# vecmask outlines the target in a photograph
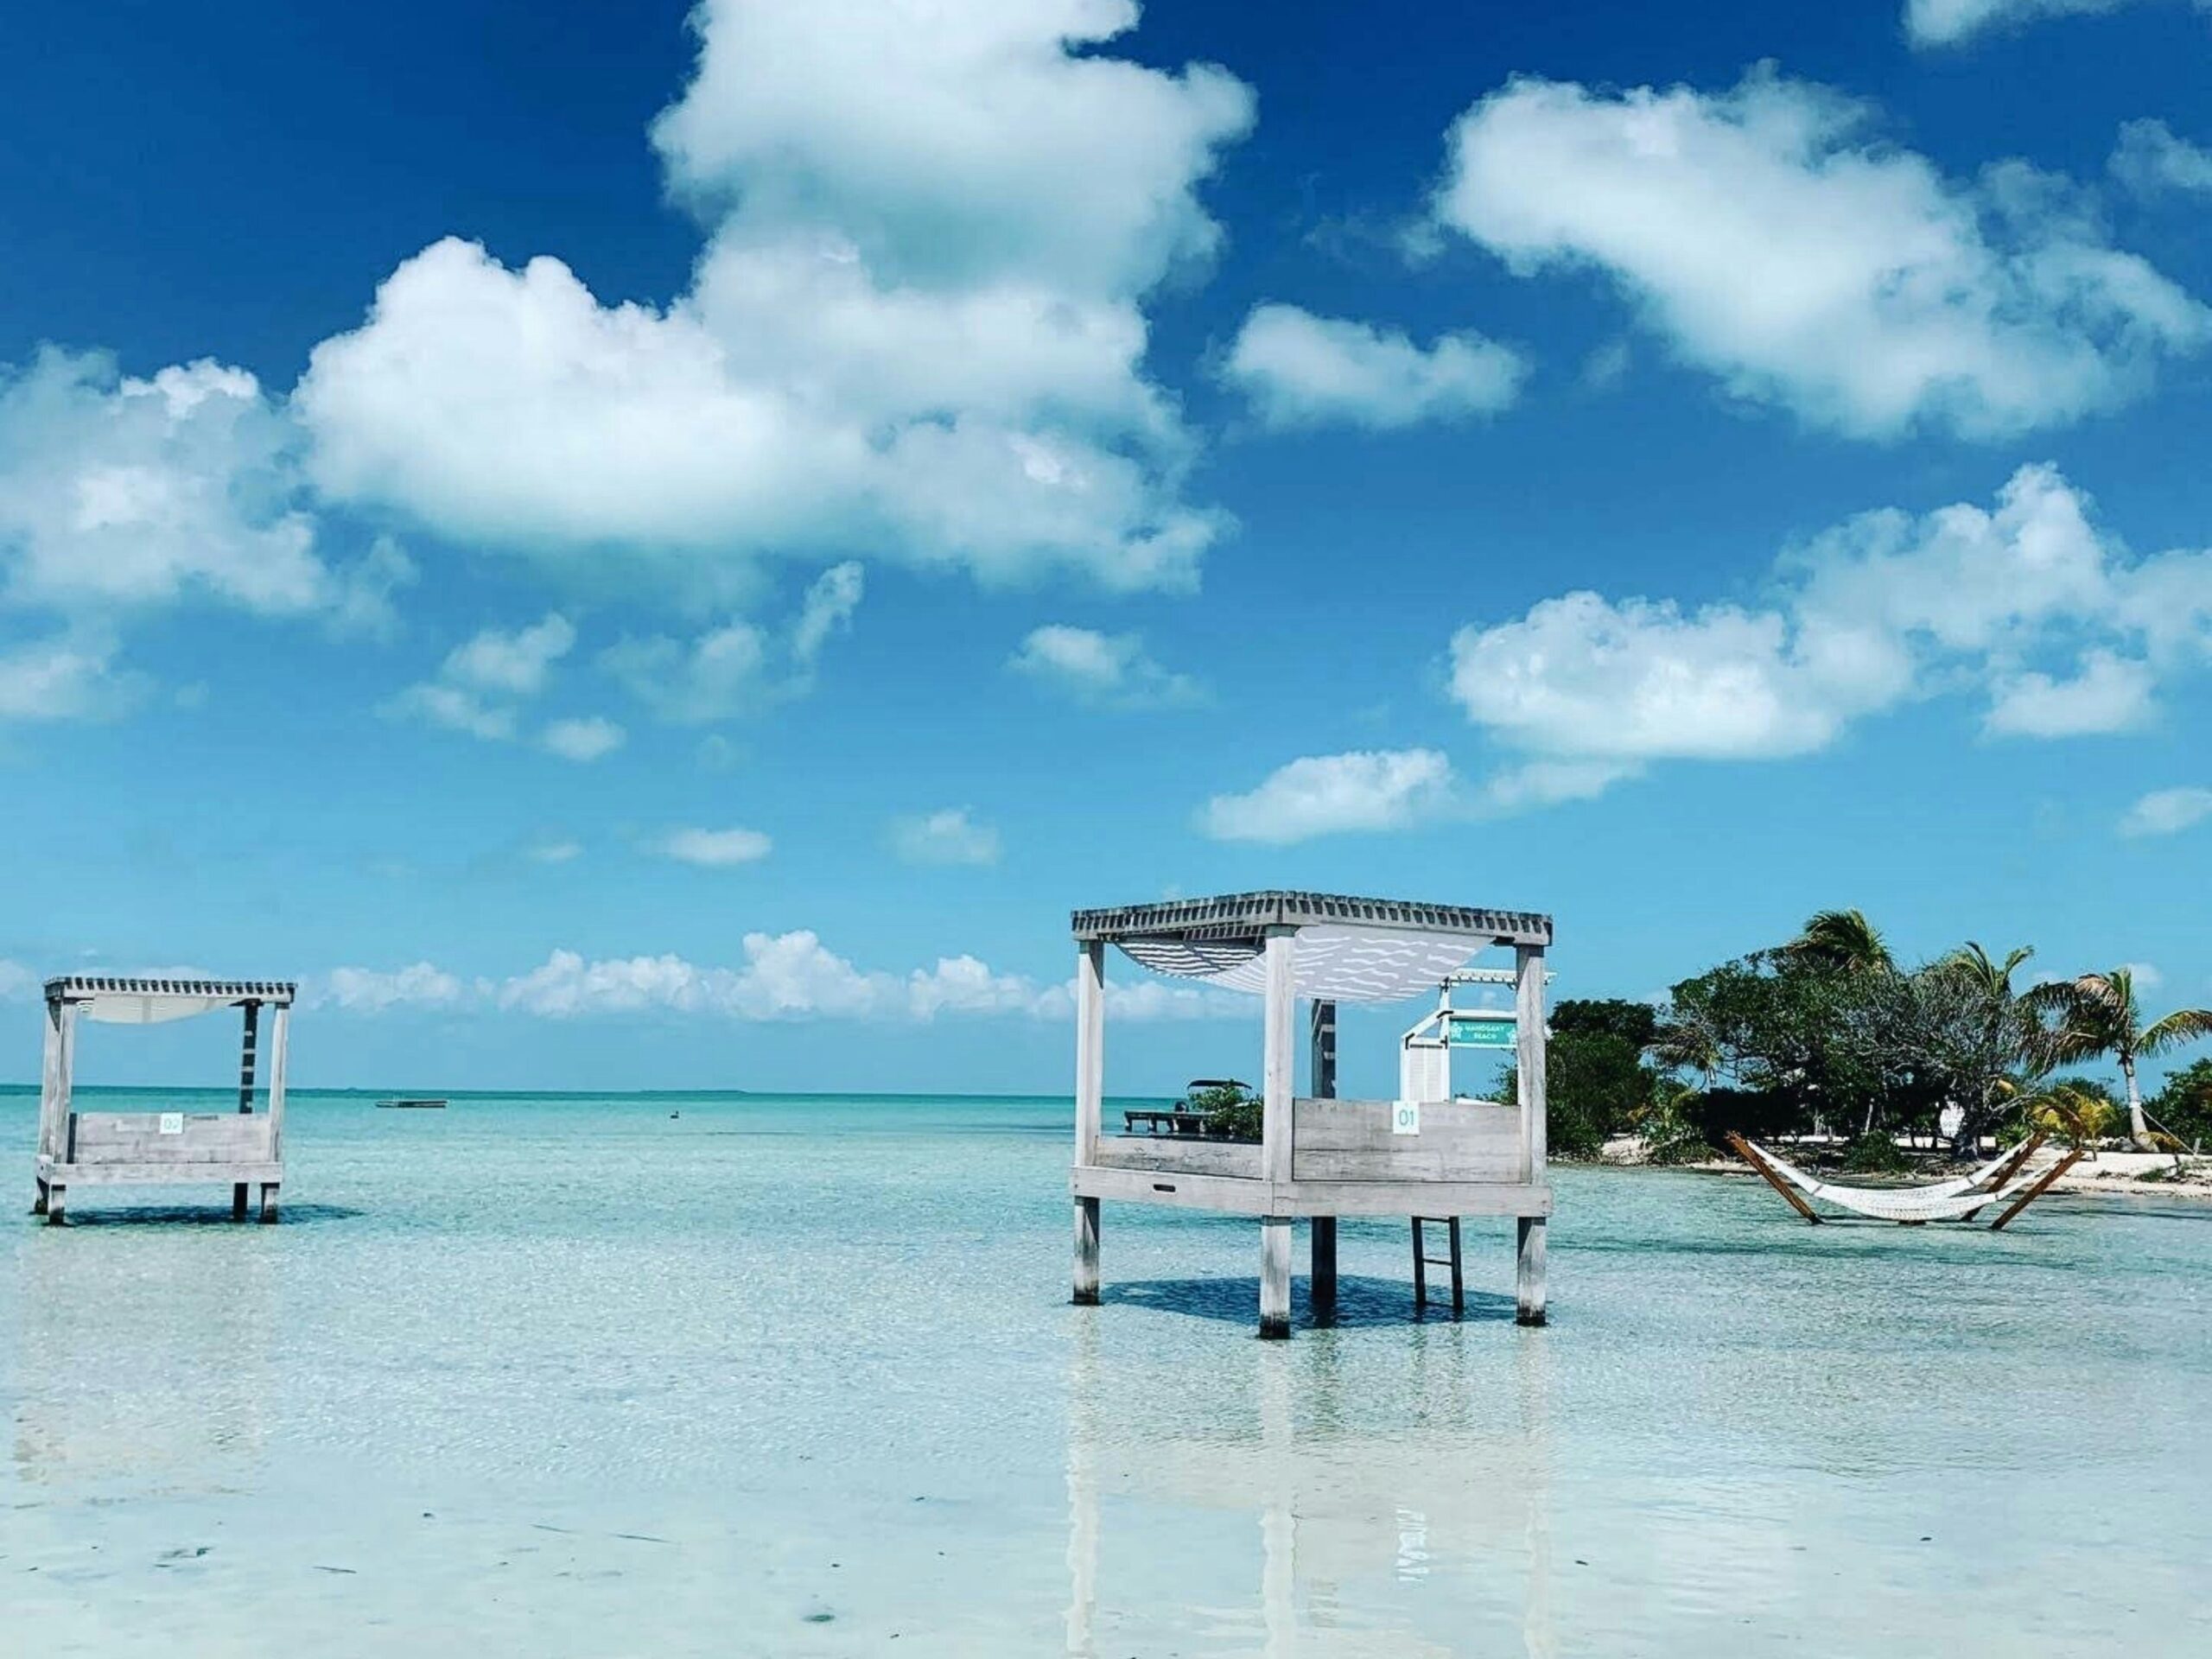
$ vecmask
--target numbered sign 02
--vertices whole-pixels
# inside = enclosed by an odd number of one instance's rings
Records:
[[[1411,1100],[1397,1100],[1393,1103],[1391,1126],[1393,1135],[1416,1135],[1420,1133],[1420,1102]]]

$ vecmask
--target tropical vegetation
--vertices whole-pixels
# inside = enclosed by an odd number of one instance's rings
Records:
[[[1552,1016],[1546,1067],[1551,1145],[1559,1156],[1592,1155],[1611,1135],[1639,1135],[1657,1160],[1702,1158],[1732,1130],[1758,1138],[1819,1133],[1846,1141],[1845,1161],[1860,1170],[1893,1166],[1901,1135],[1968,1156],[1985,1141],[2038,1130],[2079,1145],[2122,1132],[2139,1148],[2191,1147],[2212,1136],[2212,1060],[2177,1070],[2149,1103],[2143,1097],[2139,1064],[2212,1035],[2212,1010],[2184,1007],[2153,1019],[2141,1006],[2137,975],[2127,968],[2024,983],[2032,951],[2025,945],[1996,952],[1974,941],[1916,965],[1900,962],[1880,931],[1859,910],[1820,912],[1789,940],[1726,962],[1675,985],[1662,1003],[1562,1001]],[[2059,1071],[2106,1059],[2119,1070],[2119,1094],[2093,1077]],[[1508,1099],[1515,1083],[1510,1067],[1499,1084]]]

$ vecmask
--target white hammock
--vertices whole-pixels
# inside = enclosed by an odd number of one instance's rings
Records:
[[[2041,1137],[2013,1148],[1966,1176],[1926,1186],[1902,1188],[1872,1188],[1824,1182],[1804,1172],[1765,1148],[1739,1138],[1739,1146],[1760,1163],[1807,1196],[1871,1218],[1904,1223],[1950,1220],[1967,1217],[1992,1204],[2016,1197],[2042,1179],[2042,1173],[2026,1174],[2025,1166],[2042,1141]]]

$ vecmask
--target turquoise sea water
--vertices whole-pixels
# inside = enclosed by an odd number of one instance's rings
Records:
[[[1752,1181],[1673,1173],[1557,1170],[1549,1329],[1515,1327],[1507,1228],[1469,1224],[1470,1316],[1414,1320],[1403,1224],[1344,1224],[1342,1322],[1300,1331],[1287,1345],[1254,1339],[1258,1230],[1250,1223],[1107,1205],[1103,1307],[1069,1306],[1068,1106],[1054,1100],[456,1097],[447,1112],[374,1111],[367,1096],[295,1097],[283,1225],[232,1226],[223,1194],[181,1191],[126,1215],[84,1192],[67,1230],[29,1219],[35,1100],[0,1096],[0,1147],[19,1148],[16,1218],[0,1218],[0,1611],[10,1649],[53,1655],[1219,1655],[2200,1654],[2212,1650],[2212,1211],[2150,1200],[2046,1200],[2007,1233],[1802,1224]]]

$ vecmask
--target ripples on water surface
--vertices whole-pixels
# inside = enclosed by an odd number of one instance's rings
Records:
[[[223,1194],[182,1192],[126,1217],[86,1191],[70,1229],[0,1222],[0,1393],[11,1441],[0,1478],[0,1611],[9,1649],[53,1655],[493,1652],[522,1655],[1212,1655],[2205,1654],[2212,1542],[2212,1214],[2152,1201],[2045,1200],[2007,1233],[1802,1224],[1751,1181],[1663,1173],[1558,1171],[1549,1330],[1511,1324],[1509,1225],[1468,1224],[1469,1318],[1413,1322],[1404,1225],[1344,1223],[1340,1325],[1300,1331],[1289,1345],[1254,1340],[1257,1230],[1249,1223],[1106,1205],[1104,1307],[1070,1308],[1064,1102],[456,1098],[448,1112],[375,1112],[366,1099],[305,1096],[291,1110],[285,1224],[232,1228]],[[35,1102],[14,1095],[0,1109],[27,1211]]]

